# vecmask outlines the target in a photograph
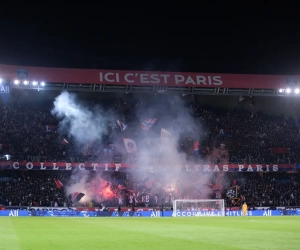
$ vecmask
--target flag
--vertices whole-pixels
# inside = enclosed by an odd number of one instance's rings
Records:
[[[132,141],[134,140],[127,138],[122,139],[124,140],[124,142],[125,146],[128,154],[133,153],[137,151],[137,147],[135,141]]]
[[[65,145],[70,143],[64,138],[61,142],[61,143]]]
[[[233,199],[237,198],[238,194],[238,186],[233,186],[229,188],[226,193],[226,197],[231,198],[229,199]]]
[[[74,193],[69,195],[69,197],[74,204],[78,203],[85,194],[78,192],[74,192]]]
[[[162,141],[166,141],[169,140],[170,136],[171,138],[171,133],[165,129],[163,128],[161,128],[161,139]]]
[[[117,123],[120,127],[121,131],[122,131],[126,130],[127,126],[127,125],[119,120],[117,120]]]
[[[194,153],[195,156],[198,156],[199,154],[199,149],[200,151],[199,146],[199,141],[195,141],[193,145]]]
[[[59,189],[63,187],[63,185],[59,180],[55,179],[54,178],[55,183]]]
[[[141,126],[142,130],[150,130],[155,123],[156,123],[157,119],[157,118],[153,119],[147,119],[144,121],[143,122]]]

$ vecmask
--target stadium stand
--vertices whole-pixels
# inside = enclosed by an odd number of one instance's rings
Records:
[[[254,109],[236,105],[228,105],[221,96],[234,99],[250,99],[251,105],[255,104],[251,95],[264,96],[288,95],[296,98],[300,91],[296,88],[297,78],[284,76],[234,75],[219,74],[173,73],[111,71],[40,68],[0,65],[1,77],[1,96],[3,102],[0,106],[0,204],[5,206],[34,207],[63,207],[76,206],[104,208],[109,207],[131,206],[152,207],[163,206],[171,208],[173,199],[226,199],[226,205],[230,208],[240,206],[245,200],[253,210],[258,207],[287,206],[300,206],[299,173],[299,150],[300,128],[297,113],[292,116],[265,112],[258,107]],[[65,89],[70,93],[75,90],[78,97],[75,109],[85,107],[82,113],[72,113],[71,117],[88,115],[92,120],[102,114],[105,118],[95,128],[101,130],[101,137],[85,139],[80,144],[70,133],[70,126],[61,126],[61,120],[53,112],[54,103]],[[166,135],[175,130],[176,142],[171,151],[164,153],[159,144],[163,144],[162,129]],[[212,105],[200,99],[207,94],[219,95],[220,105]],[[88,137],[91,127],[85,127],[84,131],[80,131],[81,137]],[[173,171],[177,165],[186,167],[186,171]],[[172,174],[172,181],[165,168],[166,164]],[[57,163],[62,171],[53,171]],[[93,171],[81,171],[80,164],[85,164],[84,169]],[[118,172],[117,164],[126,166]],[[141,166],[140,171],[136,171],[135,166]],[[135,148],[143,149],[128,153]],[[66,102],[64,107],[69,107],[70,102]],[[198,170],[190,171],[191,166]],[[125,144],[125,138],[131,140]],[[194,98],[198,93],[201,98]],[[176,157],[171,153],[176,150]],[[99,168],[92,166],[100,164]]]
[[[201,120],[202,127],[194,138],[188,134],[182,135],[179,144],[179,149],[191,156],[193,155],[193,141],[200,139],[200,160],[206,163],[255,163],[259,164],[266,163],[286,163],[286,164],[299,162],[299,127],[296,120],[291,118],[287,119],[259,113],[253,113],[246,110],[230,110],[202,107],[196,103],[188,104],[188,109],[193,111],[192,115],[197,119]],[[30,161],[46,161],[71,160],[77,158],[81,160],[93,160],[97,159],[103,161],[114,160],[114,156],[119,161],[127,161],[126,153],[117,151],[110,146],[116,143],[120,129],[116,123],[107,124],[108,133],[103,139],[102,150],[98,150],[99,144],[88,144],[79,152],[74,151],[73,143],[71,139],[68,146],[61,144],[63,139],[57,131],[58,120],[51,113],[52,103],[13,103],[0,106],[0,120],[2,125],[0,129],[1,155],[10,154],[14,159]],[[122,100],[112,100],[114,111],[130,129],[125,131],[125,135],[131,138],[137,137],[137,133],[140,123],[135,114],[139,112],[143,113],[149,107],[144,102],[142,110],[139,102],[129,106],[123,107]],[[213,155],[213,149],[223,147],[228,151],[228,156]],[[170,111],[176,110],[176,106],[170,107],[163,113],[157,105],[157,112],[162,117],[170,116]],[[106,103],[100,103],[104,108]],[[90,102],[92,107],[95,103]]]
[[[72,206],[70,199],[64,194],[63,189],[60,189],[55,185],[54,178],[59,179],[65,185],[76,183],[77,179],[72,179],[70,173],[62,171],[58,173],[51,171],[10,171],[6,170],[0,172],[0,192],[2,199],[2,205],[19,206],[23,206],[30,207],[34,206],[63,207]],[[293,174],[269,173],[262,176],[256,173],[227,173],[223,178],[225,179],[224,186],[219,185],[218,189],[222,191],[222,197],[226,199],[226,192],[228,188],[236,182],[240,190],[236,204],[232,204],[230,199],[227,199],[227,207],[239,206],[243,201],[247,202],[251,208],[260,207],[269,207],[300,206],[300,180],[299,175]],[[106,206],[131,206],[130,197],[133,191],[137,194],[136,206],[146,206],[154,207],[160,204],[160,199],[155,198],[156,194],[152,194],[143,186],[141,190],[143,179],[135,180],[128,174],[119,172],[116,179],[116,173],[106,173],[105,177],[105,187],[109,187],[111,195],[100,197],[104,194],[98,194],[97,198],[81,203],[81,206],[90,207],[88,206],[101,207],[103,202]],[[202,197],[193,185],[185,189],[180,194],[180,198],[194,199],[198,199]],[[163,192],[165,205],[170,207],[172,201],[177,194],[175,191]],[[211,183],[206,183],[209,187],[209,194],[208,198],[216,198],[215,194],[216,186],[215,182],[217,175],[211,178]],[[93,188],[97,185],[102,185],[100,180],[96,184],[91,181],[95,185],[88,188]],[[142,196],[148,194],[149,196],[147,203]],[[88,178],[95,180],[95,173]],[[119,188],[117,183],[122,183],[122,189]],[[163,196],[157,194],[160,198]]]
[[[193,161],[208,163],[274,163],[299,163],[299,143],[299,131],[296,120],[241,110],[218,109],[193,103],[187,103],[186,108],[194,118],[199,120],[202,124],[201,133],[196,133],[200,140],[200,155],[194,156],[193,152],[194,135],[186,134],[181,136],[178,147],[181,151],[186,153]],[[12,159],[30,161],[83,161],[98,160],[102,162],[121,161],[128,161],[126,152],[116,150],[111,145],[115,144],[120,132],[118,124],[107,123],[108,133],[103,137],[104,144],[88,145],[76,152],[73,140],[68,138],[68,145],[62,143],[63,137],[57,132],[59,121],[50,113],[54,102],[47,102],[37,103],[27,102],[3,104],[0,107],[0,138],[2,159],[6,160],[5,155],[9,155]],[[247,201],[251,207],[280,206],[300,206],[300,189],[299,175],[271,173],[263,175],[256,173],[226,173],[223,177],[223,185],[217,188],[215,186],[218,175],[214,175],[206,185],[210,186],[209,198],[216,198],[216,190],[220,190],[222,197],[226,197],[226,191],[232,185],[239,185],[240,191],[234,205],[231,199],[227,200],[227,207],[240,205],[241,201]],[[2,205],[23,206],[71,206],[72,202],[64,192],[55,185],[54,178],[58,179],[65,185],[75,182],[70,173],[47,171],[21,171],[1,170],[0,195],[2,199]],[[113,193],[111,197],[102,197],[100,202],[90,200],[81,204],[83,206],[100,206],[104,202],[106,206],[132,205],[132,200],[141,206],[156,206],[160,202],[154,194],[146,203],[141,197],[145,190],[140,190],[142,179],[136,180],[128,173],[118,173],[117,183],[113,173],[106,173],[104,178]],[[138,102],[124,105],[124,101],[120,99],[114,99],[107,102],[89,101],[84,105],[92,106],[99,104],[106,109],[111,108],[129,128],[124,133],[132,138],[137,137],[136,130],[141,125],[135,114],[146,112],[151,107],[151,111],[159,114],[158,118],[165,122],[174,120],[177,107],[174,103],[164,110],[159,106]],[[180,194],[180,198],[202,198],[193,187],[186,189]],[[176,195],[173,191],[164,192],[164,201],[168,207]],[[216,149],[229,154],[215,153]],[[132,191],[139,194],[130,198]],[[89,178],[95,178],[92,173]],[[160,119],[167,116],[169,119]]]

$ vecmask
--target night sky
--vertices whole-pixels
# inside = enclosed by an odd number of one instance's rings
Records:
[[[159,15],[153,17],[145,15],[144,18],[137,18],[127,22],[125,17],[113,18],[103,17],[100,10],[97,14],[84,12],[70,15],[62,10],[53,12],[49,11],[44,12],[28,9],[16,8],[11,12],[0,9],[1,22],[0,47],[0,63],[33,66],[66,67],[85,68],[147,70],[208,72],[231,73],[286,74],[300,74],[300,36],[297,31],[298,22],[287,22],[244,17],[243,20],[232,17],[230,21],[210,19],[182,21],[172,19],[167,16]]]

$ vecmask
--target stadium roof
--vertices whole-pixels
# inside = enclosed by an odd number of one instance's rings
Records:
[[[185,94],[216,95],[272,96],[281,95],[298,95],[300,91],[297,87],[300,80],[300,76],[276,75],[257,75],[205,73],[173,72],[142,71],[82,69],[59,68],[31,67],[0,64],[0,83],[4,86],[10,86],[10,88],[26,89],[83,91],[98,92],[146,93]]]

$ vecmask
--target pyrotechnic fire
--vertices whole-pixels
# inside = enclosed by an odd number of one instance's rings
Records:
[[[115,193],[113,192],[109,186],[107,187],[103,187],[101,191],[99,192],[101,196],[105,199],[111,199],[115,197]]]

